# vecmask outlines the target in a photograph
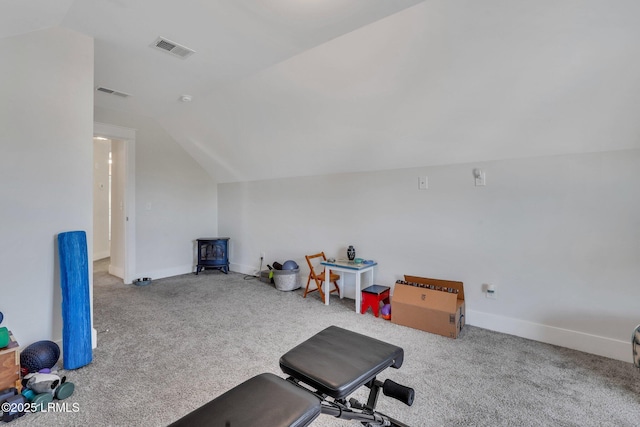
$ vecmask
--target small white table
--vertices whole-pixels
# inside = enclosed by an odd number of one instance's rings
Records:
[[[365,264],[366,263],[357,264],[353,261],[338,259],[333,262],[323,261],[319,264],[325,266],[325,279],[323,285],[323,289],[325,300],[325,305],[329,305],[329,301],[330,295],[329,291],[330,287],[330,271],[355,274],[355,311],[360,314],[361,302],[361,283],[362,281],[361,276],[369,271],[369,285],[373,285],[373,271],[377,264],[376,262]],[[339,281],[339,285],[341,289],[340,298],[343,298],[344,286],[343,274],[341,274]]]

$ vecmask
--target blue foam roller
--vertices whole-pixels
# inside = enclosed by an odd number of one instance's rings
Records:
[[[63,365],[65,369],[76,369],[89,364],[92,360],[91,328],[87,246],[86,235],[85,231],[72,231],[58,234],[58,241],[62,297],[63,341]]]

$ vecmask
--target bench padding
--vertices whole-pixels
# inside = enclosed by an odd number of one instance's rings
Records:
[[[398,368],[402,365],[404,353],[402,348],[370,337],[334,326],[330,326],[292,349],[280,358],[280,366],[283,372],[314,388],[319,392],[337,399],[346,397],[360,387],[368,382],[385,369],[391,366]]]
[[[256,376],[235,387],[208,403],[170,425],[174,427],[181,426],[197,427],[201,426],[222,427],[303,427],[309,425],[321,412],[320,400],[316,396],[285,380],[272,374],[266,373]]]

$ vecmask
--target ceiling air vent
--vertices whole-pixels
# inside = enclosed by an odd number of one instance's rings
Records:
[[[107,88],[105,87],[100,86],[95,90],[105,93],[125,98],[133,95],[126,93]]]
[[[184,59],[196,52],[191,49],[161,37],[158,37],[151,46],[163,51],[169,53],[182,59]]]

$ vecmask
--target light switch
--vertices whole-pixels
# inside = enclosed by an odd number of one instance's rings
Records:
[[[428,177],[426,176],[420,176],[419,179],[419,189],[424,190],[428,189]]]

